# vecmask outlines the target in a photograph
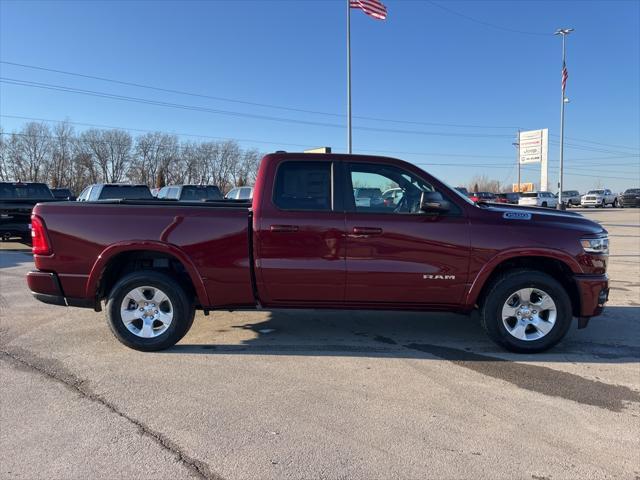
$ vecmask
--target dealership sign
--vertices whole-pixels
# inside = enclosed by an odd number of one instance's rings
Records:
[[[547,191],[548,177],[548,129],[542,129],[538,130],[519,132],[519,164],[540,163],[541,165],[540,191]]]
[[[519,137],[519,160],[521,164],[546,162],[548,151],[548,128],[539,130],[520,132]]]

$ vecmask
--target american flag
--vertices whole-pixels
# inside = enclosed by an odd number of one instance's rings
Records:
[[[350,8],[361,9],[365,13],[370,16],[376,19],[381,20],[385,20],[387,17],[387,11],[386,6],[382,4],[379,0],[350,0]]]
[[[563,94],[564,94],[568,77],[568,71],[566,65],[567,64],[563,62],[562,77],[562,90]]]

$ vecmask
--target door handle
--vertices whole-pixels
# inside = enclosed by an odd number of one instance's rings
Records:
[[[271,225],[270,227],[270,231],[276,233],[293,233],[298,231],[299,227],[296,225]]]
[[[352,229],[353,234],[358,235],[380,235],[384,232],[382,228],[374,227],[359,227],[357,226]]]

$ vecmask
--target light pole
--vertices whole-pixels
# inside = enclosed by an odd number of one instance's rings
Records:
[[[564,114],[565,104],[568,100],[565,96],[565,89],[568,76],[566,65],[566,50],[565,46],[566,36],[573,32],[574,28],[558,28],[554,34],[562,36],[562,70],[561,93],[561,105],[560,128],[560,143],[559,166],[559,188],[557,209],[562,210],[566,209],[562,200],[563,180],[563,158],[564,136]]]
[[[517,173],[518,173],[517,178],[517,192],[521,192],[521,176],[520,153],[520,129],[518,129],[516,140],[516,141],[511,144],[515,147],[516,147],[516,153]]]

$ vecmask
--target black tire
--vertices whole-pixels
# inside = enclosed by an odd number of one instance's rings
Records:
[[[115,337],[123,344],[133,349],[141,351],[157,351],[166,349],[174,345],[184,337],[191,327],[195,316],[195,311],[193,303],[175,280],[167,275],[156,271],[144,270],[128,274],[115,284],[107,298],[106,309],[106,317],[110,328]],[[124,324],[121,314],[121,305],[126,295],[137,287],[147,286],[159,289],[167,296],[171,304],[173,317],[169,325],[164,332],[153,338],[143,338],[132,333]]]
[[[618,206],[618,202],[617,198],[615,199],[614,200],[614,201],[612,205],[613,208],[617,208]]]
[[[571,301],[564,287],[552,277],[539,271],[523,269],[509,271],[495,279],[488,288],[486,294],[482,300],[480,314],[481,324],[491,340],[508,350],[519,353],[532,353],[544,351],[554,346],[566,335],[573,319]],[[509,333],[502,320],[502,308],[513,294],[523,288],[535,288],[540,289],[547,293],[555,303],[556,309],[556,320],[551,329],[541,338],[534,340],[521,340]]]
[[[547,206],[547,202],[543,202],[541,206],[541,207],[546,208],[547,208],[548,204]]]

